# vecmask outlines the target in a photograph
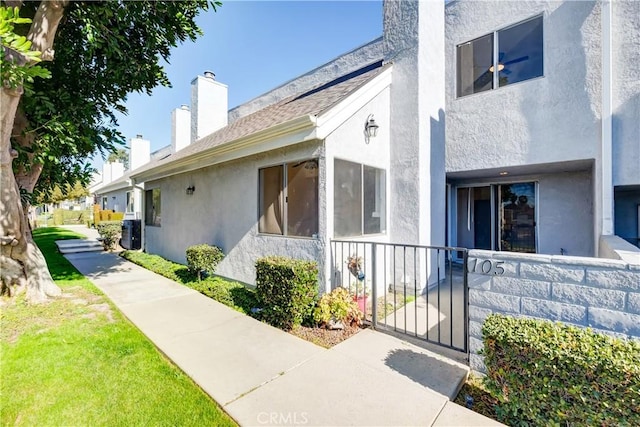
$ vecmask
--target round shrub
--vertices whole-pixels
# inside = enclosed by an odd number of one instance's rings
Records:
[[[213,274],[219,262],[224,258],[224,254],[221,248],[206,244],[201,244],[197,245],[191,246],[186,250],[186,258],[189,269],[192,273],[196,274],[200,281],[202,277],[202,273]]]
[[[113,250],[121,236],[122,230],[122,221],[104,221],[99,223],[98,223],[96,227],[101,239],[103,245],[105,250]]]

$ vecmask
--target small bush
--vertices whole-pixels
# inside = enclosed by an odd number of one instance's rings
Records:
[[[103,245],[105,250],[111,250],[115,249],[116,244],[121,237],[122,227],[122,221],[106,221],[97,224],[97,230],[102,240]]]
[[[323,295],[315,308],[313,313],[314,321],[320,326],[326,326],[332,320],[337,320],[341,322],[345,325],[357,326],[362,322],[363,314],[356,303],[348,290],[342,287],[338,287],[329,293]]]
[[[484,382],[487,389],[499,402],[496,409],[498,418],[508,425],[597,425],[601,426],[640,425],[640,343],[613,338],[593,331],[547,321],[492,315],[484,321],[483,330],[485,364],[489,373]]]
[[[224,258],[224,254],[221,248],[205,244],[199,244],[187,248],[186,253],[186,257],[187,263],[191,272],[197,275],[199,281],[201,280],[203,271],[209,275],[213,274],[219,262]]]
[[[256,261],[256,281],[257,287],[256,294],[263,309],[261,318],[274,326],[288,331],[295,326],[301,325],[304,320],[310,319],[317,296],[318,276],[317,263],[310,261],[298,260],[282,257],[266,257]]]

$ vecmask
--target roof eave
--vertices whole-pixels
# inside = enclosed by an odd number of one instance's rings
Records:
[[[385,89],[391,85],[392,79],[392,66],[388,65],[386,70],[384,70],[379,74],[356,89],[350,94],[337,103],[326,109],[317,116],[317,138],[324,139],[333,132],[360,109],[373,99]]]
[[[127,180],[119,182],[120,183],[114,184],[110,183],[103,186],[99,187],[92,191],[93,194],[102,194],[120,190],[128,188],[132,186],[131,180],[127,178]]]
[[[265,151],[279,148],[301,142],[316,139],[316,116],[307,114],[225,143],[193,154],[157,167],[131,175],[132,180],[137,183],[155,180],[161,178],[198,169]]]

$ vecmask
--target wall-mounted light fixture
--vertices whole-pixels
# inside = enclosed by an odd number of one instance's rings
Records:
[[[370,114],[367,118],[365,125],[365,141],[368,145],[370,138],[373,138],[377,136],[378,129],[379,127],[374,118],[373,119],[373,114]]]
[[[186,194],[189,195],[193,195],[195,191],[195,186],[192,185],[186,188]]]

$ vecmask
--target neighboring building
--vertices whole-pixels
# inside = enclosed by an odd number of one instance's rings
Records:
[[[130,177],[131,173],[136,169],[149,163],[152,158],[150,151],[150,141],[144,139],[142,135],[138,135],[130,140],[129,155],[129,169],[125,171],[123,166],[117,175],[103,173],[103,180],[98,187],[93,190],[96,200],[102,210],[112,210],[118,212],[125,212],[125,219],[140,219],[141,215],[142,205],[141,199],[144,186],[133,186]],[[102,170],[112,168],[113,163],[105,163]],[[105,176],[111,179],[104,179]]]
[[[228,255],[218,268],[220,274],[251,283],[255,281],[254,260],[265,255],[281,255],[318,260],[323,284],[335,273],[329,248],[332,239],[454,246],[537,253],[598,256],[600,237],[616,233],[631,240],[639,236],[640,208],[640,36],[640,1],[548,2],[456,1],[448,3],[432,1],[388,1],[384,3],[384,36],[227,113],[227,88],[207,73],[192,82],[190,143],[175,145],[173,152],[128,174],[132,186],[145,185],[143,249],[183,263],[187,246],[200,243],[217,244]],[[434,259],[420,259],[427,276],[435,264]],[[376,137],[367,137],[366,128],[375,122],[378,132]],[[176,131],[176,123],[188,117],[174,114],[174,137],[187,131]],[[421,289],[432,279],[419,277]]]

